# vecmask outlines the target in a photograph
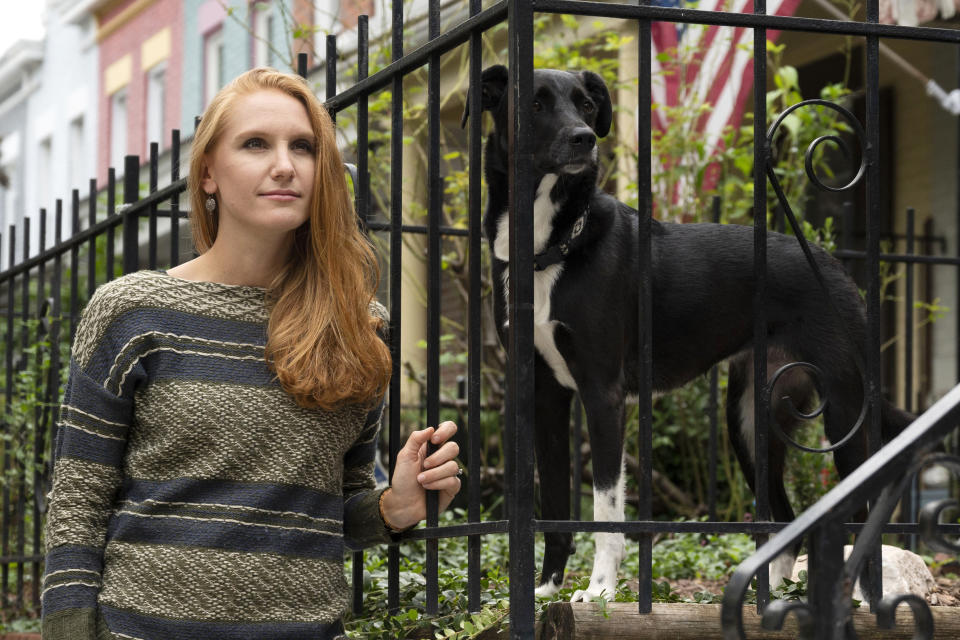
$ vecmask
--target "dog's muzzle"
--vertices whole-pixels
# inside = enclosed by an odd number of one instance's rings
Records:
[[[590,153],[596,145],[596,136],[592,129],[588,127],[578,127],[569,133],[568,143],[575,153]]]
[[[593,130],[585,126],[565,128],[558,133],[550,152],[550,157],[561,173],[572,174],[578,173],[592,166],[596,161],[596,150],[597,138]]]

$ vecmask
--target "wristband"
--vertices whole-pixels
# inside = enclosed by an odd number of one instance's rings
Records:
[[[385,526],[390,530],[397,533],[405,531],[406,529],[397,527],[390,523],[384,512],[383,503],[387,490],[386,490],[381,493],[378,503],[379,507],[379,512],[380,516],[383,521]]]

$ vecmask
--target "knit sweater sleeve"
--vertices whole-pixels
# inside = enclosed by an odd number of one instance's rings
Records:
[[[344,536],[347,546],[355,550],[371,545],[391,542],[391,532],[386,526],[380,513],[379,504],[380,496],[386,489],[377,489],[373,472],[381,416],[383,408],[382,404],[367,414],[366,425],[361,435],[344,457]]]
[[[97,598],[100,589],[107,525],[121,480],[121,465],[133,414],[133,391],[142,372],[138,359],[123,363],[124,347],[130,342],[117,316],[123,294],[123,284],[110,283],[97,290],[84,311],[74,339],[67,385],[60,411],[54,454],[53,486],[48,499],[48,514],[45,532],[46,557],[42,596],[43,636],[46,640],[93,640],[96,636]]]
[[[376,544],[392,542],[391,532],[384,523],[379,507],[380,496],[386,489],[377,489],[374,474],[374,462],[384,405],[383,401],[366,415],[364,427],[357,439],[344,457],[344,536],[346,544],[354,550]],[[375,301],[370,304],[370,315],[379,322],[378,336],[388,343],[388,311],[379,303]]]

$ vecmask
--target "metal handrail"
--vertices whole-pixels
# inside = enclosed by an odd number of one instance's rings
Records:
[[[880,531],[901,494],[903,483],[927,464],[958,459],[938,453],[935,458],[928,457],[938,444],[960,424],[960,385],[957,385],[903,431],[818,501],[765,543],[735,571],[725,591],[722,607],[722,626],[725,640],[741,640],[745,638],[742,619],[743,607],[752,578],[768,564],[802,538],[809,535],[811,540],[809,582],[810,600],[806,603],[776,601],[766,608],[761,622],[766,629],[780,629],[787,614],[791,612],[801,618],[801,637],[828,640],[845,637],[825,628],[832,621],[849,619],[852,587],[862,568],[861,562],[867,549],[879,542]],[[840,524],[871,500],[878,499],[848,561],[833,556],[842,552],[842,544],[827,549],[826,543],[844,535]],[[879,621],[891,607],[905,601],[903,596],[887,596],[874,609]],[[924,633],[922,619],[915,616],[918,633]],[[914,638],[933,637],[914,634]]]

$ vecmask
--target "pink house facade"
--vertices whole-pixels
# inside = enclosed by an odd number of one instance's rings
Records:
[[[101,3],[94,10],[97,20],[97,39],[99,46],[99,85],[98,114],[102,134],[97,157],[97,182],[105,183],[109,166],[115,167],[118,175],[123,172],[123,157],[128,154],[140,155],[141,162],[149,156],[149,142],[158,142],[162,151],[170,146],[170,130],[180,125],[181,81],[183,62],[183,3],[179,0],[113,0]]]

